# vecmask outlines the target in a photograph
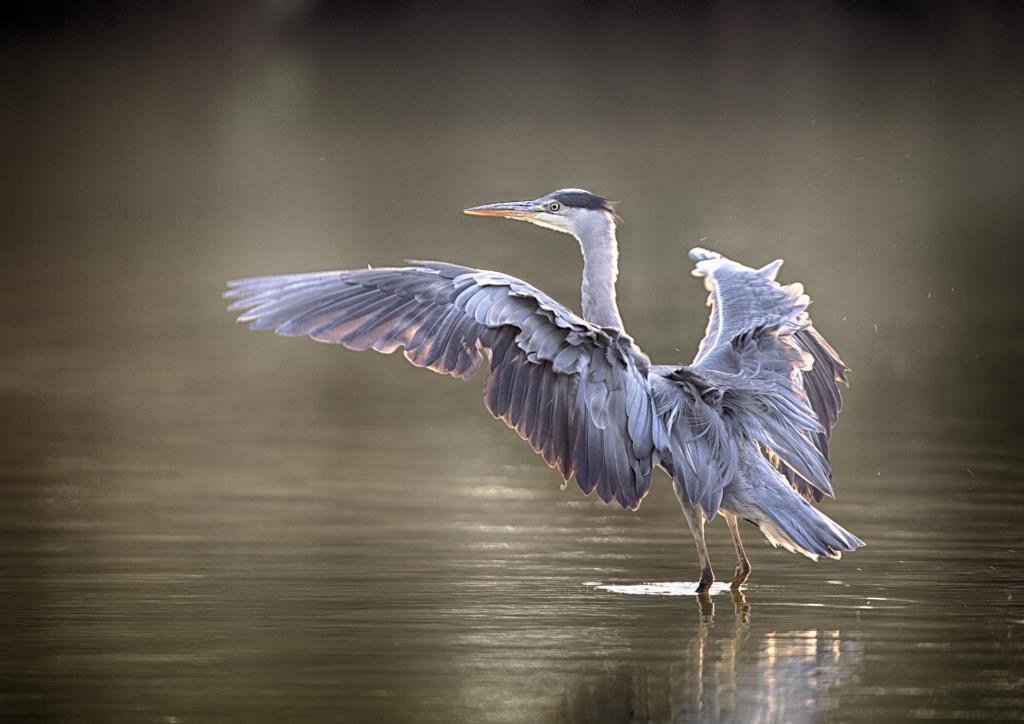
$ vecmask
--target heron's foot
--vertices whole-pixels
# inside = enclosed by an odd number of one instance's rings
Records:
[[[747,560],[738,561],[735,572],[731,585],[732,590],[738,590],[743,583],[745,583],[749,576],[752,568]]]
[[[715,580],[713,572],[710,566],[708,566],[702,569],[701,576],[697,588],[697,593],[702,594],[707,594]]]

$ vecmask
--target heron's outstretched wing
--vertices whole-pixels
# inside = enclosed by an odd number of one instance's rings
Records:
[[[507,275],[438,262],[413,261],[412,266],[251,278],[229,282],[230,310],[246,310],[239,318],[255,329],[270,328],[283,335],[307,335],[318,341],[389,353],[401,347],[410,363],[452,376],[468,379],[478,368],[482,351],[490,358],[484,397],[488,411],[508,424],[567,480],[574,475],[585,494],[595,490],[605,502],[615,498],[622,506],[635,510],[651,486],[653,409],[646,371],[639,368],[628,339],[589,324],[534,287]]]
[[[772,460],[802,495],[817,500],[833,494],[827,444],[843,402],[837,384],[846,382],[846,366],[825,339],[812,326],[806,311],[810,301],[799,282],[783,286],[774,281],[782,260],[755,270],[703,249],[693,249],[689,255],[696,264],[694,275],[704,277],[711,310],[707,331],[691,369],[722,389],[724,406],[745,413],[739,418],[750,423]]]

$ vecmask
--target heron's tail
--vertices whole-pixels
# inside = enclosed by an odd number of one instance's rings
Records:
[[[795,492],[764,459],[759,457],[763,465],[755,463],[746,469],[747,474],[724,490],[722,508],[755,524],[772,545],[816,560],[820,557],[839,559],[843,551],[851,551],[866,545],[861,540],[815,508],[806,500]]]
[[[851,551],[863,546],[864,542],[813,507],[804,499],[794,494],[792,500],[794,504],[790,507],[765,511],[754,522],[772,545],[803,555],[814,560],[823,557],[838,559],[843,551]]]

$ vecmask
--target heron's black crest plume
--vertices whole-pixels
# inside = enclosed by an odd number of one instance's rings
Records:
[[[565,206],[594,210],[603,210],[611,213],[616,220],[621,220],[621,218],[612,202],[605,198],[584,190],[574,190],[570,191],[563,191],[552,196]]]

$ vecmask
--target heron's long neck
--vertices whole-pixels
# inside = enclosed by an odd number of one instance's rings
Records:
[[[617,305],[615,288],[618,272],[618,252],[614,221],[610,215],[602,214],[603,219],[597,219],[578,231],[577,237],[580,243],[584,261],[582,288],[582,309],[584,318],[594,324],[605,327],[624,328]]]

